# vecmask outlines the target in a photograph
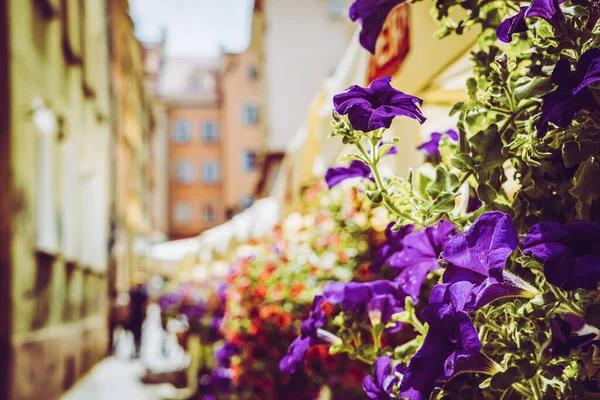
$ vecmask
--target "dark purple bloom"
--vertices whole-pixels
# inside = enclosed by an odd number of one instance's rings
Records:
[[[544,137],[547,132],[549,122],[561,128],[568,128],[578,112],[585,109],[595,111],[599,109],[598,104],[588,86],[600,80],[600,49],[591,49],[582,54],[577,63],[576,69],[572,73],[570,62],[566,59],[559,60],[554,69],[551,79],[554,84],[558,85],[557,89],[543,96],[543,102],[541,116],[537,123],[538,137]]]
[[[178,292],[168,293],[164,294],[160,297],[158,302],[162,312],[166,312],[171,311],[178,307],[182,304],[183,300],[183,296]]]
[[[370,267],[371,271],[376,273],[380,271],[382,267],[386,264],[391,256],[403,249],[402,241],[407,234],[411,233],[414,227],[413,225],[407,225],[403,226],[396,232],[391,229],[396,224],[392,222],[387,227],[385,233],[387,240],[375,253],[374,260]]]
[[[363,388],[366,394],[370,399],[385,400],[396,397],[393,392],[394,388],[400,381],[398,377],[393,373],[391,368],[392,358],[388,356],[382,356],[375,361],[374,370],[374,376],[366,376],[363,380]],[[401,364],[398,364],[393,372],[404,373],[406,367]]]
[[[426,119],[418,108],[422,103],[421,99],[404,93],[397,90],[390,85],[391,77],[382,77],[374,80],[367,89],[354,84],[346,92],[336,95],[333,100],[336,111],[342,115],[347,115],[354,129],[359,131],[368,132],[382,128],[389,128],[395,116],[406,116],[417,120],[422,124]]]
[[[574,327],[570,322],[556,315],[550,322],[551,337],[549,341],[544,347],[542,351],[544,356],[548,358],[561,357],[567,357],[572,349],[582,348],[590,344],[594,341],[596,334],[592,333],[580,335],[573,335]]]
[[[403,291],[398,283],[385,280],[378,281],[361,283],[353,282],[331,282],[326,285],[323,291],[323,294],[326,301],[333,304],[342,304],[343,310],[358,309],[366,309],[374,326],[379,323],[387,324],[391,319],[392,315],[403,311],[404,301],[406,295]],[[398,330],[402,326],[398,322],[392,329],[392,331]]]
[[[215,352],[215,358],[219,366],[227,368],[231,365],[230,364],[231,358],[235,355],[240,354],[240,350],[239,347],[231,343],[227,342],[218,348]]]
[[[427,227],[419,231],[408,234],[402,241],[403,247],[402,251],[396,253],[389,257],[388,262],[390,266],[400,271],[399,275],[395,279],[401,286],[403,291],[415,299],[419,297],[421,286],[430,271],[440,268],[437,263],[439,257],[451,237],[456,233],[456,229],[454,225],[448,221],[442,220],[434,227]]]
[[[281,371],[289,374],[293,374],[302,367],[307,350],[311,347],[313,338],[309,336],[303,338],[298,336],[290,346],[287,353],[280,361],[279,367]]]
[[[206,313],[207,309],[207,305],[203,303],[196,303],[194,304],[188,304],[183,307],[182,314],[186,316],[188,320],[193,323],[199,321],[203,318]]]
[[[365,178],[369,178],[371,175],[371,171],[370,167],[363,162],[358,160],[353,160],[348,167],[333,167],[328,169],[326,173],[325,178],[327,184],[330,189],[343,181],[347,179],[359,177]]]
[[[314,297],[312,306],[310,311],[309,316],[306,320],[302,322],[301,327],[301,336],[304,337],[310,336],[312,337],[316,337],[318,329],[323,327],[325,323],[326,319],[326,315],[321,306],[324,300],[322,295],[318,295]]]
[[[481,348],[481,343],[472,321],[466,313],[450,304],[437,303],[426,306],[421,313],[421,317],[429,324],[429,329],[422,346],[412,358],[405,372],[400,388],[401,397],[413,400],[421,400],[428,399],[430,394],[438,382],[443,382],[462,370],[481,371],[486,371],[489,367],[482,362],[482,357],[479,352]]]
[[[519,33],[526,32],[528,29],[525,19],[532,17],[539,17],[544,19],[549,22],[556,22],[564,18],[559,6],[564,0],[532,0],[530,6],[521,7],[519,13],[512,17],[506,19],[498,26],[496,34],[498,39],[503,42],[508,43],[512,40],[512,35],[515,33]]]
[[[333,167],[328,169],[325,176],[326,183],[330,189],[347,179],[358,177],[372,179],[372,173],[370,167],[360,160],[353,160],[348,167]],[[397,154],[397,150],[395,146],[392,146],[385,155]],[[381,142],[378,147],[380,147],[386,143]]]
[[[356,0],[349,9],[349,16],[352,21],[360,20],[362,27],[360,35],[360,42],[363,47],[373,54],[375,53],[376,43],[388,15],[397,5],[403,3],[405,0]]]
[[[444,135],[443,133],[433,132],[431,135],[431,140],[422,144],[417,149],[422,150],[430,156],[434,156],[441,157],[439,149],[439,145]],[[458,132],[452,129],[451,129],[444,133],[454,141],[458,141]]]
[[[473,311],[494,300],[501,297],[521,295],[525,290],[532,289],[522,280],[504,270],[505,264],[509,256],[518,246],[518,236],[511,218],[506,214],[499,212],[488,212],[480,216],[469,229],[466,234],[455,235],[447,244],[445,249],[440,256],[449,263],[443,276],[443,283],[435,286],[430,297],[430,303],[447,302],[450,294],[449,289],[456,284],[465,282],[471,284],[470,290],[464,295],[465,310]]]
[[[542,222],[533,226],[525,238],[523,245],[524,254],[532,254],[544,262],[544,273],[548,282],[565,290],[584,289],[593,290],[597,288],[600,280],[600,226],[595,223],[583,221],[576,221],[565,225],[547,222]]]
[[[477,211],[482,206],[482,202],[480,201],[476,192],[473,188],[469,188],[470,193],[466,211],[467,213],[471,213]]]

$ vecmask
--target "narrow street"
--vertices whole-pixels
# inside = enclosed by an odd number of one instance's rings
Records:
[[[115,355],[100,362],[79,382],[68,392],[63,396],[63,400],[156,400],[181,398],[182,391],[177,391],[171,384],[143,384],[140,379],[149,371],[156,373],[161,373],[178,370],[185,367],[190,361],[189,357],[177,343],[175,338],[163,331],[160,321],[160,309],[156,304],[152,304],[148,307],[147,318],[144,323],[141,353],[139,359],[132,359],[133,347],[132,337],[127,332],[117,332]]]
[[[101,362],[72,389],[68,393],[63,396],[63,400],[158,400],[171,398],[173,388],[167,385],[145,385],[139,381],[144,372],[144,367],[140,360],[132,361],[111,357]]]

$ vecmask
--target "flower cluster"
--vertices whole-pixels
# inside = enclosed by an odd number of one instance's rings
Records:
[[[366,366],[357,361],[348,360],[343,354],[331,355],[328,348],[338,340],[327,332],[331,327],[335,305],[323,296],[315,296],[327,281],[349,281],[360,271],[362,277],[367,279],[373,275],[368,271],[369,249],[382,240],[385,225],[377,219],[387,220],[385,210],[375,209],[365,200],[366,195],[353,188],[336,187],[329,191],[322,183],[307,190],[302,212],[290,214],[268,237],[251,244],[251,251],[247,249],[244,256],[237,261],[227,281],[226,291],[227,297],[222,335],[224,344],[217,356],[216,366],[210,376],[212,380],[223,383],[216,377],[229,376],[228,390],[218,399],[230,396],[268,398],[291,398],[304,399],[317,397],[325,384],[341,398],[358,399],[362,397],[362,381],[368,372]],[[228,362],[217,361],[227,358]]]
[[[442,36],[478,23],[484,27],[478,41],[482,48],[473,55],[475,77],[466,82],[470,101],[457,104],[451,112],[458,115],[457,130],[431,133],[431,139],[419,146],[429,166],[406,178],[382,176],[379,170],[384,133],[396,117],[408,117],[424,123],[420,99],[392,88],[390,78],[379,78],[368,87],[353,86],[333,98],[337,121],[331,136],[343,136],[343,142],[355,147],[349,173],[343,174],[335,166],[327,174],[338,182],[356,176],[371,179],[365,182],[369,199],[384,206],[393,219],[386,231],[386,240],[375,249],[370,271],[378,276],[366,282],[333,282],[326,284],[314,304],[337,306],[331,316],[314,309],[305,323],[317,330],[303,330],[297,340],[328,341],[331,354],[344,353],[373,366],[375,372],[363,380],[363,389],[369,399],[428,399],[434,392],[438,398],[584,398],[600,394],[599,339],[600,231],[599,151],[600,99],[596,84],[600,79],[600,49],[596,36],[600,8],[595,2],[578,1],[568,5],[559,0],[532,0],[528,6],[483,2],[436,2],[433,14],[442,27]],[[401,2],[355,0],[349,17],[362,23],[361,44],[372,53],[387,13]],[[453,7],[469,10],[458,24],[450,17]],[[496,29],[497,39],[508,44],[501,50],[487,32]]]

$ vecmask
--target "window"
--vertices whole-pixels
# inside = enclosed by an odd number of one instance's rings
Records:
[[[178,161],[176,164],[176,177],[179,182],[184,183],[190,183],[193,178],[193,172],[192,163],[188,161]]]
[[[253,171],[256,167],[256,154],[254,151],[250,150],[246,150],[243,154],[243,161],[242,159],[243,166],[243,170],[249,172],[249,171]]]
[[[218,124],[214,121],[206,121],[203,125],[203,140],[208,143],[212,143],[217,141],[219,137],[218,126]]]
[[[176,143],[188,143],[191,138],[191,130],[189,122],[184,120],[177,120],[174,125],[174,134],[173,138]]]
[[[187,202],[178,202],[174,204],[173,217],[176,223],[184,224],[182,223],[188,223],[192,221],[192,209],[191,205]]]
[[[248,80],[252,81],[256,81],[258,78],[258,72],[256,67],[254,66],[250,66],[248,69]]]
[[[203,220],[205,224],[211,224],[215,222],[216,220],[216,214],[215,207],[211,204],[204,204],[202,208],[202,212]]]
[[[220,181],[220,174],[218,162],[212,161],[211,162],[207,162],[203,164],[202,169],[202,175],[204,183],[214,183]]]
[[[253,204],[253,200],[251,196],[247,196],[243,198],[242,197],[241,204],[240,202],[242,210],[244,210],[248,208]]]
[[[256,125],[258,122],[258,110],[256,106],[254,105],[245,105],[242,110],[242,119],[244,124],[247,125]]]
[[[335,19],[339,19],[346,18],[348,9],[346,0],[328,0],[328,10],[330,18]]]

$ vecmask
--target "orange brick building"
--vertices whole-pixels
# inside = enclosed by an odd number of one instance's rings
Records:
[[[195,236],[205,230],[220,224],[252,204],[254,191],[259,175],[256,165],[257,155],[264,145],[264,118],[261,118],[263,103],[260,67],[262,63],[262,32],[263,20],[260,2],[256,2],[253,18],[253,26],[250,44],[244,52],[238,54],[226,53],[217,59],[166,59],[159,83],[159,91],[166,108],[169,139],[168,152],[169,191],[168,204],[168,235],[171,240]]]

